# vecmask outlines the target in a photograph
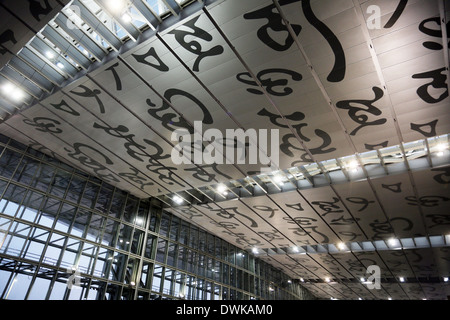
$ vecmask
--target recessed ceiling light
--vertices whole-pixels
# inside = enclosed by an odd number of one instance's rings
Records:
[[[2,92],[5,94],[7,94],[11,92],[14,88],[14,86],[10,83],[5,83],[2,87]]]
[[[329,277],[326,277],[325,280],[325,282],[330,282],[331,281]]]
[[[365,282],[365,278],[363,277],[361,277],[360,280],[361,282]]]
[[[48,59],[51,59],[55,57],[54,53],[50,51],[46,51],[46,52],[45,54]]]
[[[358,162],[355,160],[351,160],[353,161],[349,162],[347,166],[348,168],[349,169],[354,172],[356,172],[358,167]]]
[[[123,22],[128,23],[130,23],[132,20],[132,18],[130,14],[126,13],[124,14],[123,14],[121,18]]]
[[[304,282],[306,281],[302,278],[300,278],[301,283],[302,282]]]
[[[392,300],[392,298],[390,297],[388,297],[388,300]]]
[[[404,277],[399,277],[399,281],[402,282],[406,281],[405,280]]]
[[[58,68],[63,69],[64,68],[64,64],[60,62],[57,62],[56,65]]]
[[[2,90],[6,96],[7,95],[12,100],[17,102],[23,99],[24,97],[24,93],[20,88],[15,86],[11,84],[6,84],[2,89]]]
[[[218,192],[222,194],[227,190],[227,188],[224,184],[220,184],[217,186],[217,190],[216,188],[217,192]]]
[[[449,278],[447,277],[443,277],[443,281],[446,282],[450,281],[449,280]]]
[[[125,7],[125,1],[121,0],[109,0],[108,2],[107,0],[107,5],[111,12],[116,13],[120,13]]]
[[[291,249],[295,252],[298,253],[299,252],[299,248],[296,246],[295,246]]]
[[[174,196],[173,196],[172,200],[178,204],[181,204],[183,201],[184,200],[180,197],[176,195]]]
[[[397,239],[393,238],[392,238],[388,240],[388,244],[391,246],[395,246],[397,243]]]
[[[256,254],[258,253],[258,249],[254,247],[253,249],[252,247],[252,251],[255,255]]]
[[[284,180],[283,176],[279,174],[276,174],[273,178],[274,182],[280,185],[283,185],[284,184],[283,180]]]
[[[340,250],[344,250],[346,247],[346,245],[342,242],[341,242],[337,244],[338,249]]]

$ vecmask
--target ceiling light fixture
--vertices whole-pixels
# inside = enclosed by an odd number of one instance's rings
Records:
[[[58,68],[63,69],[64,68],[64,64],[60,62],[57,62],[56,65]]]
[[[218,193],[223,194],[226,192],[227,188],[224,184],[219,184],[216,189]]]
[[[53,59],[55,57],[54,53],[50,51],[46,51],[46,52],[45,54],[48,59]]]
[[[301,283],[302,282],[304,282],[306,281],[302,278],[300,278]]]
[[[329,283],[331,281],[329,277],[326,277],[325,280],[325,282]]]
[[[183,199],[177,195],[173,196],[172,200],[178,204],[181,204],[183,201]]]
[[[252,248],[252,252],[255,254],[259,254],[257,253],[259,252],[257,248],[253,247],[255,248]]]
[[[126,4],[125,1],[121,0],[109,0],[108,2],[107,0],[107,5],[111,12],[116,13],[116,14],[121,12],[125,8]]]
[[[284,180],[283,176],[279,174],[276,174],[273,178],[274,182],[281,186],[282,185],[284,184],[283,180]]]
[[[402,282],[406,281],[405,280],[405,278],[403,277],[399,277],[399,281]]]
[[[346,245],[342,242],[341,242],[337,244],[337,246],[339,250],[343,250],[346,249]]]
[[[124,14],[123,14],[121,18],[123,22],[128,23],[130,23],[132,20],[132,18],[130,14],[126,13]]]
[[[358,167],[358,162],[355,160],[351,160],[353,161],[349,162],[347,166],[349,170],[353,171],[351,172],[356,172]]]
[[[443,277],[443,281],[446,282],[450,281],[449,280],[449,278],[447,277]]]

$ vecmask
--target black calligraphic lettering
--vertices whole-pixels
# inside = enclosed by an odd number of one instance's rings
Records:
[[[360,220],[359,218],[344,218],[343,214],[341,217],[332,219],[329,224],[332,225],[350,225]]]
[[[387,147],[388,143],[387,139],[386,141],[376,144],[369,144],[365,143],[364,145],[367,150],[375,150],[380,148],[384,148]]]
[[[339,199],[335,197],[333,197],[333,201],[316,201],[310,202],[314,205],[319,206],[319,208],[325,212],[322,216],[325,216],[330,213],[337,213],[344,212],[336,203],[340,202],[339,201]]]
[[[438,119],[422,124],[420,124],[410,123],[410,127],[411,129],[420,133],[426,137],[431,137],[436,136],[436,125],[438,121]],[[421,129],[424,128],[428,129],[429,130]]]
[[[382,118],[369,122],[369,118],[366,113],[378,116],[382,114],[381,110],[372,105],[373,103],[379,100],[384,94],[383,90],[377,87],[371,87],[375,95],[374,99],[370,100],[343,100],[336,103],[336,107],[342,109],[348,110],[348,114],[353,121],[359,124],[349,135],[356,135],[357,131],[367,126],[381,125],[387,122],[386,118]],[[352,104],[364,105],[367,108],[361,107],[352,106]]]
[[[121,91],[122,89],[122,85],[121,80],[116,70],[115,69],[119,64],[120,63],[115,63],[110,67],[104,70],[106,70],[111,71],[115,80],[116,84],[116,89],[117,91]]]
[[[195,61],[193,67],[193,71],[199,71],[199,64],[202,59],[209,56],[221,55],[224,51],[224,49],[221,45],[217,45],[206,51],[202,51],[202,47],[200,43],[193,40],[189,42],[185,40],[192,37],[201,39],[205,41],[209,42],[213,40],[212,36],[204,30],[196,26],[195,25],[200,16],[197,16],[183,25],[183,27],[192,29],[191,32],[178,29],[173,30],[168,34],[173,34],[178,43],[185,49],[194,54],[198,56]]]
[[[326,40],[330,46],[334,54],[335,58],[335,62],[333,67],[327,78],[328,81],[333,82],[338,82],[343,80],[345,76],[346,68],[346,63],[345,54],[341,44],[335,34],[321,21],[316,17],[311,7],[310,0],[301,0],[304,15],[308,21],[313,27],[317,29]]]
[[[193,168],[187,168],[183,170],[190,172],[188,171],[194,172],[193,177],[201,181],[208,182],[210,182],[214,180],[216,176],[215,174],[211,174],[206,171],[205,168],[212,168],[215,173],[224,177],[228,180],[232,180],[232,177],[223,172],[218,169],[218,164],[216,163],[212,163],[214,164],[204,165],[199,165]]]
[[[71,107],[69,106],[65,100],[60,100],[62,101],[58,104],[54,104],[50,103],[50,105],[54,107],[55,109],[60,110],[75,116],[80,116],[80,113],[75,110]]]
[[[241,224],[230,222],[222,222],[210,221],[210,223],[215,225],[216,226],[220,228],[228,229],[232,230],[237,228],[236,227],[240,225]]]
[[[438,174],[432,177],[437,182],[441,184],[449,184],[450,182],[450,167],[445,167],[447,168],[438,168],[432,169],[430,170],[436,172],[443,171],[443,173]]]
[[[384,235],[392,234],[393,230],[391,226],[388,221],[381,222],[377,219],[370,223],[369,225],[374,233],[373,239],[380,239],[384,237],[386,236]]]
[[[2,32],[4,33],[0,34],[0,46],[1,46],[0,50],[0,54],[4,55],[8,50],[5,48],[3,44],[7,42],[11,42],[14,44],[18,43],[17,42],[14,35],[14,31],[10,30],[12,29],[8,29],[4,31]]]
[[[430,219],[434,224],[430,226],[429,227],[429,228],[433,228],[437,226],[439,227],[445,225],[450,225],[450,215],[448,214],[429,214],[425,216]]]
[[[318,147],[308,149],[313,154],[322,154],[332,152],[336,150],[334,147],[326,149],[331,143],[331,137],[324,131],[319,129],[315,129],[314,131],[316,135],[322,139],[322,144]],[[296,139],[295,135],[291,133],[286,133],[282,138],[282,142],[280,145],[280,150],[285,154],[291,157],[295,157],[293,153],[290,149],[294,149],[302,151],[306,151],[304,149],[293,145],[289,140],[292,139]],[[265,116],[269,118],[270,122],[277,126],[284,128],[289,128],[287,124],[279,122],[283,119],[280,115],[274,114],[264,108],[257,113],[260,116]],[[304,141],[309,141],[311,140],[302,133],[302,128],[306,127],[307,123],[300,122],[292,124],[292,126],[296,131],[299,137]],[[289,120],[294,122],[298,122],[304,120],[305,116],[302,112],[294,112],[291,114],[284,117]],[[312,160],[308,158],[309,155],[305,152],[301,157],[302,161],[311,162]]]
[[[265,89],[267,93],[276,96],[285,96],[290,94],[294,91],[290,87],[286,87],[288,84],[289,80],[285,79],[272,80],[272,77],[264,78],[265,75],[275,73],[279,73],[286,74],[291,76],[292,80],[296,81],[300,81],[302,79],[302,75],[294,71],[286,69],[278,68],[273,68],[260,71],[256,76],[260,83]],[[249,72],[244,72],[236,75],[237,80],[243,83],[254,86],[258,86],[258,82],[254,81]],[[264,93],[259,90],[251,88],[248,88],[247,91],[251,93],[260,95]],[[282,90],[276,90],[276,86],[282,88]],[[245,79],[246,76],[249,80]]]
[[[274,209],[268,206],[262,205],[254,205],[253,208],[261,211],[270,212],[269,218],[271,218],[275,215],[275,211],[278,211],[278,209]]]
[[[432,196],[423,196],[418,198],[415,196],[409,196],[405,197],[405,200],[408,200],[407,204],[410,205],[419,206],[430,207],[434,207],[439,205],[441,201],[444,202],[450,201],[450,198],[442,196],[436,196],[430,195]]]
[[[285,240],[285,238],[281,235],[279,231],[275,229],[272,229],[274,230],[270,232],[268,231],[262,231],[257,233],[262,236],[265,240],[269,241],[280,240]]]
[[[364,198],[360,197],[347,197],[346,200],[353,203],[357,204],[361,204],[363,206],[357,211],[360,212],[366,209],[370,203],[374,203],[374,201],[370,201]]]
[[[442,40],[442,33],[440,19],[439,17],[432,17],[422,21],[419,25],[419,30],[424,33],[430,36],[436,37]],[[441,43],[429,41],[423,42],[423,46],[431,50],[439,50],[443,49],[443,47]],[[437,27],[436,29],[432,29],[427,27],[428,26],[424,25],[430,22],[434,22]],[[450,22],[447,22],[446,28],[447,34],[448,35],[450,35]]]
[[[53,133],[58,134],[63,132],[61,129],[56,126],[61,124],[60,122],[54,119],[49,118],[45,117],[36,117],[32,119],[33,120],[27,118],[22,121],[26,124],[29,125],[36,127],[36,130],[47,133]]]
[[[100,156],[104,161],[108,165],[113,165],[113,162],[106,156],[95,148],[85,144],[81,143],[74,143],[72,148],[75,150],[71,150],[65,147],[64,146],[64,150],[68,152],[68,156],[77,161],[83,166],[90,168],[102,179],[108,182],[121,182],[112,173],[106,174],[102,171],[108,171],[107,167],[93,158],[86,155],[83,151],[83,149],[87,149],[92,152]]]
[[[391,17],[384,26],[383,28],[391,28],[395,23],[401,15],[406,6],[408,0],[400,0],[399,3]]]
[[[286,26],[283,22],[281,15],[275,10],[275,6],[276,5],[272,4],[267,6],[249,13],[244,14],[244,19],[251,20],[263,19],[267,19],[267,23],[258,29],[257,33],[257,37],[265,44],[274,50],[279,51],[284,51],[289,49],[294,42],[293,38],[290,35]],[[280,33],[287,34],[284,43],[280,43],[271,36],[272,33]],[[290,24],[295,34],[298,35],[302,29],[300,25],[294,24]],[[300,1],[298,0],[283,0],[279,2],[280,6]]]
[[[382,187],[395,193],[400,193],[402,192],[401,187],[401,182],[397,183],[391,184],[383,184],[381,185]]]
[[[139,176],[139,171],[135,168],[134,167],[130,167],[131,172],[124,172],[118,173],[118,175],[128,179],[138,184],[140,189],[144,191],[146,191],[143,189],[147,186],[152,186],[155,184],[151,181],[150,181],[146,178],[140,175]]]
[[[175,171],[178,169],[175,167],[171,167],[165,166],[157,161],[157,160],[152,158],[148,158],[148,163],[146,166],[147,170],[148,170],[158,175],[158,177],[161,181],[166,183],[170,185],[172,185],[176,184],[182,187],[185,187],[185,185],[181,183],[179,177],[178,180],[175,176],[174,170]]]
[[[156,50],[152,47],[150,47],[148,51],[145,53],[141,55],[136,54],[132,54],[132,55],[136,60],[137,62],[145,64],[158,70],[164,72],[169,71],[169,67],[163,62],[156,52]],[[147,57],[151,57],[155,59],[157,63],[149,62]]]
[[[87,87],[83,85],[81,85],[77,87],[83,89],[83,92],[77,92],[73,90],[71,91],[70,92],[79,96],[93,98],[95,98],[100,110],[100,113],[105,113],[105,109],[103,103],[99,97],[97,96],[102,93],[101,92],[101,91],[97,89],[92,90]]]
[[[257,222],[250,217],[240,212],[239,211],[237,207],[229,207],[227,208],[213,209],[210,211],[217,212],[217,215],[223,218],[230,219],[234,218],[237,215],[241,216],[247,219],[251,222],[250,226],[255,228],[259,226],[258,225]],[[232,212],[231,214],[229,211],[230,209]]]
[[[41,1],[37,0],[28,0],[29,4],[29,8],[30,12],[34,18],[38,21],[42,21],[41,20],[39,16],[42,15],[46,16],[47,15],[51,12],[53,8],[50,5],[48,0],[44,0],[45,6],[44,8],[41,4]]]
[[[446,67],[412,75],[412,79],[423,79],[432,78],[432,81],[421,86],[416,91],[419,97],[424,101],[431,104],[433,103],[437,103],[447,98],[449,94],[448,89],[446,82],[447,78],[446,73]],[[436,89],[445,89],[440,96],[436,98],[431,95],[428,91],[428,88],[431,86]]]
[[[286,204],[288,203],[284,204],[288,207],[298,211],[304,211],[304,209],[302,207],[301,203],[291,204]]]
[[[158,108],[153,108],[157,106],[148,99],[147,98],[146,103],[152,108],[148,109],[148,113],[154,118],[161,121],[163,126],[167,129],[171,131],[176,129],[172,127],[184,128],[188,130],[190,134],[194,133],[194,128],[182,117],[175,113],[165,113],[161,115],[157,114],[170,108],[170,104],[166,102],[166,100],[170,102],[173,96],[180,95],[192,101],[196,105],[200,108],[203,113],[203,119],[200,120],[205,124],[212,124],[213,120],[211,115],[209,111],[200,100],[199,101],[196,97],[189,93],[179,89],[172,88],[165,91],[164,98],[162,106]],[[178,121],[174,121],[177,117]]]
[[[350,242],[351,241],[353,241],[359,237],[363,235],[362,234],[358,234],[354,232],[348,231],[339,231],[338,233],[343,236],[347,237],[347,239],[346,240]]]

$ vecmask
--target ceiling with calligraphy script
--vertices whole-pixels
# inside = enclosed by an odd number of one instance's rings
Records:
[[[300,281],[318,297],[349,299],[446,299],[450,294],[448,279],[450,275],[450,159],[448,135],[450,131],[449,68],[450,0],[305,0],[129,1],[129,21],[125,22],[125,11],[116,12],[103,0],[49,1],[46,7],[37,4],[23,10],[13,0],[5,0],[0,17],[11,22],[0,27],[0,133],[57,158],[137,196],[159,198],[171,212],[260,257]],[[227,164],[223,153],[215,163],[174,163],[172,153],[179,141],[172,138],[176,129],[184,129],[195,138],[194,121],[202,121],[202,130],[218,129],[225,138],[227,129],[279,130],[279,158],[272,172],[261,171],[262,164],[242,163]],[[369,265],[381,266],[382,289],[370,290],[363,282]],[[217,143],[239,149],[238,140],[220,138]],[[274,147],[260,151],[271,157]],[[246,161],[252,155],[247,144]]]

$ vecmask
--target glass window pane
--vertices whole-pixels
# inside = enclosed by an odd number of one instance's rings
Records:
[[[53,195],[58,197],[63,198],[68,187],[70,182],[71,174],[70,174],[64,170],[58,169],[52,181],[51,186],[49,192]]]
[[[48,279],[37,277],[34,283],[30,293],[28,297],[28,300],[45,300],[49,286],[51,282],[49,279]]]

